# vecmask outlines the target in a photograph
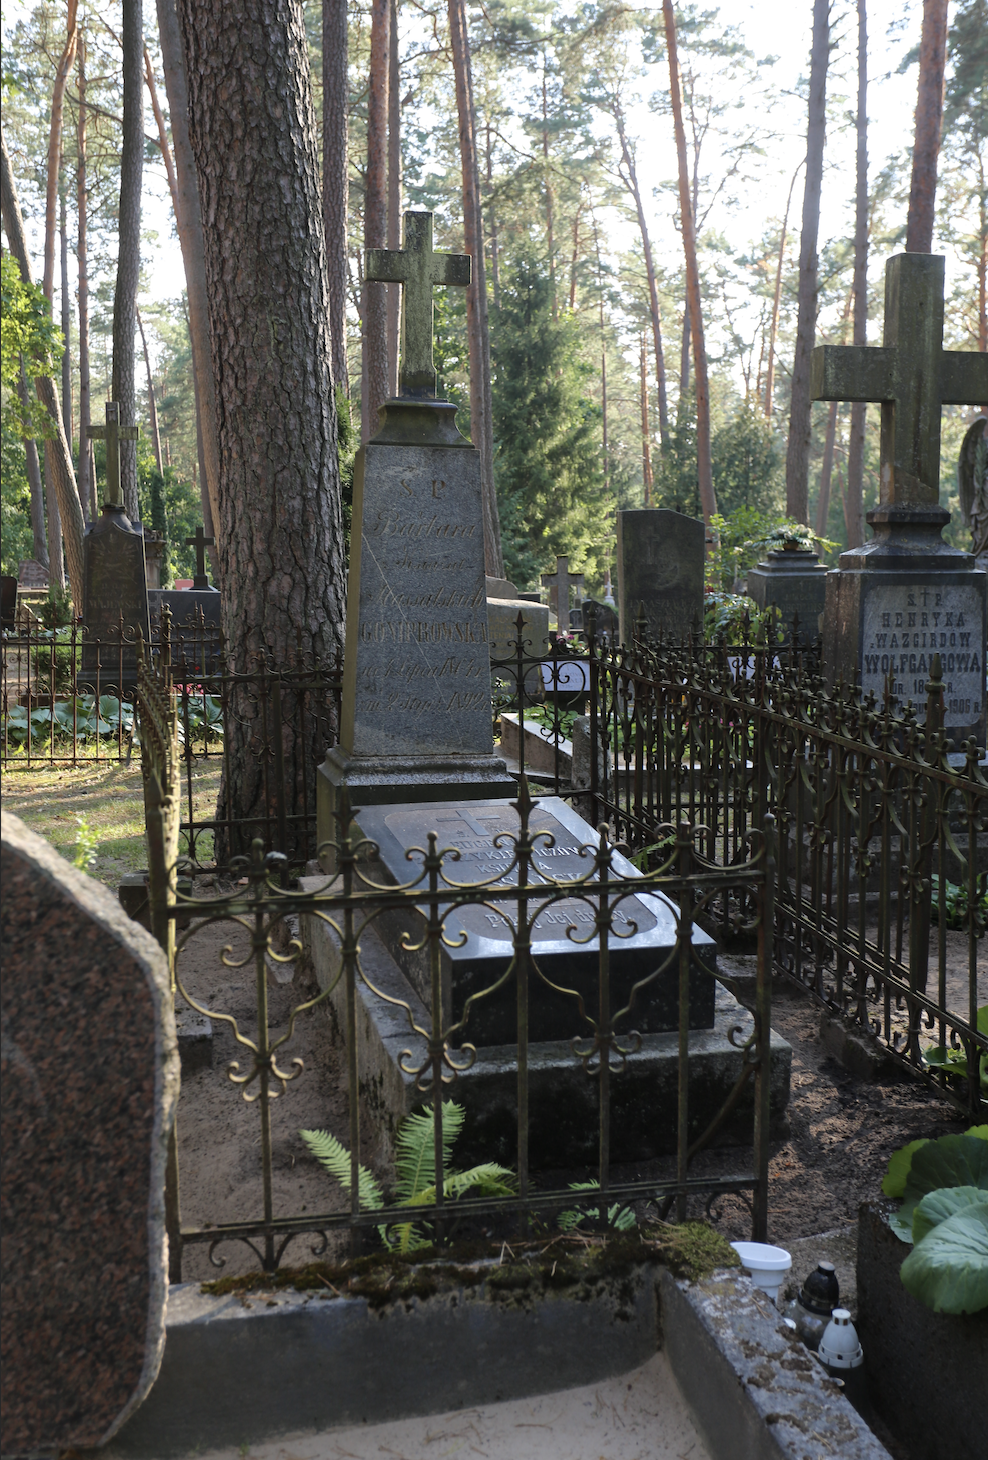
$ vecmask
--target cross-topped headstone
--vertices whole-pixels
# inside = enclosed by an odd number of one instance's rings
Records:
[[[205,551],[206,547],[214,545],[215,541],[214,536],[205,536],[202,524],[198,524],[195,535],[185,540],[186,545],[195,546],[197,563],[195,575],[193,581],[193,588],[197,590],[207,590],[211,587],[206,570]]]
[[[426,212],[404,212],[404,249],[375,248],[367,250],[365,276],[369,281],[401,284],[399,396],[405,397],[433,398],[437,389],[433,352],[433,287],[442,285],[470,286],[471,256],[436,253],[433,249],[433,214]]]
[[[119,441],[137,441],[140,437],[140,426],[124,426],[120,424],[120,408],[117,402],[107,401],[105,407],[105,426],[88,426],[87,433],[90,439],[106,440],[106,470],[105,501],[108,506],[123,507],[123,500],[121,486]]]
[[[813,399],[881,403],[881,444],[880,499],[882,505],[929,506],[939,502],[941,407],[947,404],[988,405],[988,355],[979,352],[943,350],[945,260],[942,255],[906,253],[887,260],[883,346],[879,347],[822,345],[812,351],[811,392]]]
[[[559,630],[569,630],[569,610],[571,589],[583,594],[584,574],[568,574],[568,556],[557,556],[555,573],[541,573],[541,584],[549,589],[550,604],[556,611]]]

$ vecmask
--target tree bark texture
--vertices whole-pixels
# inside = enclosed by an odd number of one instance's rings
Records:
[[[856,175],[853,298],[853,345],[867,345],[867,271],[869,242],[867,120],[867,0],[857,0],[858,38],[858,80],[856,126]],[[865,539],[863,500],[863,473],[867,404],[855,401],[851,406],[845,501],[849,548],[861,545]]]
[[[48,567],[48,553],[46,537],[44,488],[36,440],[25,438],[26,473],[30,491],[30,508],[32,528],[32,551],[35,560],[43,566]],[[28,411],[28,389],[23,357],[21,357],[18,384],[18,393],[25,419]]]
[[[49,567],[49,582],[52,587],[64,590],[66,586],[63,553],[63,538],[53,466],[51,459],[51,441],[45,440],[43,451],[45,494],[47,525],[47,547]]]
[[[817,250],[825,136],[826,84],[830,42],[830,0],[814,0],[809,92],[806,167],[800,241],[797,331],[791,386],[790,415],[786,465],[787,514],[791,519],[808,524],[808,484],[811,431],[810,358],[814,344],[818,303],[818,261]]]
[[[638,181],[634,157],[627,138],[620,102],[616,101],[613,112],[625,169],[625,185],[635,204],[637,219],[641,235],[649,296],[649,306],[653,347],[655,359],[660,441],[664,449],[668,435],[668,419],[667,388],[656,273],[651,242]]]
[[[74,62],[78,36],[77,12],[79,0],[68,0],[67,13],[66,42],[56,67],[52,97],[47,162],[43,289],[46,298],[51,305],[53,297],[55,254],[56,217],[62,150],[62,124],[66,86]]]
[[[142,0],[123,0],[122,46],[123,112],[117,266],[113,311],[111,396],[119,404],[121,425],[135,424],[135,317],[140,269],[141,186],[144,144],[143,107],[143,45]],[[120,477],[125,511],[134,524],[139,520],[136,442],[120,442]]]
[[[685,258],[696,392],[698,487],[704,519],[707,525],[718,510],[712,475],[709,387],[695,231],[682,109],[682,95],[678,61],[675,17],[671,0],[663,0],[663,12],[670,76],[670,91],[678,158],[680,214]]]
[[[948,0],[924,0],[913,157],[905,248],[907,252],[932,253],[935,200],[943,102],[943,89],[947,36]]]
[[[372,0],[369,86],[367,110],[367,160],[364,209],[364,249],[387,246],[387,135],[390,58],[390,0]],[[379,409],[388,396],[387,286],[382,283],[364,280],[362,316],[363,334],[362,379],[362,441],[367,442],[378,430]]]
[[[829,512],[839,403],[835,401],[830,403],[827,422],[818,496],[816,524],[817,537],[826,537],[826,529]]]
[[[471,282],[467,292],[467,307],[472,441],[480,453],[486,574],[503,579],[504,572],[493,466],[493,431],[490,348],[484,240],[476,133],[476,121],[465,0],[449,0],[448,9],[459,127],[465,246],[472,259]]]
[[[644,334],[640,339],[640,399],[642,446],[643,492],[643,504],[647,507],[651,505],[652,498],[653,476],[652,470],[647,370],[647,355]]]
[[[35,380],[36,392],[52,420],[53,436],[46,444],[46,460],[50,463],[64,539],[70,578],[77,606],[81,607],[84,576],[83,542],[84,524],[70,452],[60,413],[57,388],[51,378],[41,377]],[[32,282],[30,261],[27,250],[22,216],[5,140],[0,132],[0,209],[10,248],[25,282]],[[49,564],[50,573],[61,574],[61,563]]]
[[[84,513],[92,521],[96,514],[94,486],[90,471],[90,452],[88,430],[91,420],[91,380],[89,327],[88,237],[86,65],[85,34],[81,32],[78,49],[77,181],[77,243],[76,247],[78,271],[77,294],[78,300],[79,432],[79,457],[78,490]]]
[[[206,282],[202,217],[195,163],[189,133],[189,101],[184,52],[175,0],[156,0],[165,89],[169,107],[174,164],[176,221],[186,278],[189,332],[192,352],[200,478],[204,509],[204,523],[210,518],[215,528],[220,521],[220,462],[217,402],[210,347],[209,311]],[[218,580],[217,548],[209,551]]]
[[[305,651],[327,661],[341,648],[346,586],[318,168],[305,30],[299,0],[242,0],[218,6],[213,0],[179,0],[190,102],[190,133],[199,179],[222,472],[218,523],[222,623],[232,660],[238,666],[263,653],[279,667],[295,661],[297,633]],[[244,692],[227,727],[231,772],[221,791],[220,814],[246,817],[273,808],[258,747],[264,708]],[[325,743],[301,743],[292,736],[291,695],[283,690],[285,781],[296,805],[302,804],[304,784],[314,804],[313,770],[326,751]]]
[[[71,337],[71,301],[69,287],[66,192],[63,178],[60,183],[59,194],[60,291],[60,322],[64,343],[61,371],[62,394],[61,401],[63,425],[71,449],[73,432]]]
[[[346,0],[323,0],[322,11],[323,152],[322,205],[327,264],[329,316],[334,384],[341,385],[349,396],[349,383],[346,344],[346,308],[349,283],[347,263],[348,169],[348,33]]]
[[[389,49],[387,205],[387,244],[390,249],[401,249],[401,109],[398,38],[397,0],[390,0]],[[387,311],[388,396],[397,396],[398,380],[400,285],[386,285]]]
[[[789,215],[796,179],[803,162],[799,163],[791,181],[781,230],[776,272],[770,328],[764,406],[764,414],[770,422],[772,417],[776,347],[781,298],[783,267]]]
[[[150,359],[143,324],[138,307],[136,314],[136,320],[142,344],[142,350],[146,373],[150,422],[153,448],[158,473],[163,477],[163,464],[155,394]]]

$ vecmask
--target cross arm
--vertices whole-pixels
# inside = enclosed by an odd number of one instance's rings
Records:
[[[408,279],[408,256],[404,251],[385,248],[368,248],[366,252],[365,277],[368,281],[386,283],[405,283]]]
[[[469,287],[471,280],[471,255],[440,254],[433,256],[437,265],[433,279],[435,284]]]
[[[815,347],[811,354],[810,395],[814,400],[874,402],[895,400],[894,372],[895,350],[887,347],[822,345]]]
[[[117,426],[115,433],[119,440],[140,440],[140,426]],[[106,439],[107,429],[105,425],[88,425],[87,430],[87,436],[91,439],[101,440]]]
[[[942,403],[978,406],[988,405],[988,354],[978,352],[944,351],[942,355],[940,393]]]

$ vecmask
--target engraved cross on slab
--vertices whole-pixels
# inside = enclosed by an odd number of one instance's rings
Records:
[[[122,508],[123,500],[121,487],[119,441],[137,441],[140,437],[140,426],[124,426],[120,424],[120,410],[118,402],[108,401],[105,405],[105,426],[88,426],[87,433],[90,439],[106,440],[106,468],[105,505]]]
[[[550,590],[550,605],[556,608],[558,629],[569,631],[569,602],[571,589],[583,592],[584,574],[568,574],[568,556],[557,556],[555,573],[541,573],[541,584]]]
[[[433,353],[433,287],[440,285],[470,286],[471,256],[436,253],[433,249],[433,214],[426,212],[404,212],[404,249],[371,248],[366,251],[365,278],[370,281],[401,284],[399,396],[424,398],[436,397],[436,378]]]
[[[215,541],[214,536],[205,536],[202,524],[198,524],[195,535],[185,540],[186,545],[195,546],[197,563],[195,576],[193,580],[193,588],[202,590],[210,588],[205,561],[205,547],[214,545]]]
[[[941,407],[946,404],[988,404],[988,355],[979,352],[943,350],[945,260],[942,255],[905,253],[892,257],[886,264],[884,342],[882,347],[822,345],[813,350],[811,364],[811,395],[813,399],[881,403],[881,465],[880,502],[884,506],[930,507],[939,503]]]

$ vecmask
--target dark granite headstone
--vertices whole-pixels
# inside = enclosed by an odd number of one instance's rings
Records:
[[[645,508],[617,512],[618,592],[621,642],[630,645],[639,611],[642,605],[650,633],[677,642],[685,641],[691,632],[702,633],[705,545],[704,522],[670,510]]]
[[[772,551],[747,574],[747,592],[761,609],[775,607],[780,615],[774,626],[779,640],[787,643],[792,635],[794,617],[798,618],[799,639],[803,643],[814,643],[820,632],[819,620],[824,608],[827,574],[826,566],[820,564],[818,553],[802,549],[782,549]]]
[[[214,590],[148,590],[149,612],[152,642],[160,639],[160,619],[162,607],[167,606],[171,615],[171,645],[173,665],[193,664],[206,674],[218,669],[220,645],[220,594]]]
[[[460,860],[447,862],[448,875],[463,883],[480,881],[511,865],[511,847],[493,845],[499,832],[517,833],[520,816],[509,801],[478,800],[444,804],[377,806],[358,813],[360,831],[378,845],[385,873],[398,882],[410,877],[406,849],[426,846],[429,831],[438,833],[439,849],[457,848]],[[450,915],[447,932],[452,942],[461,929],[468,935],[463,947],[442,947],[443,999],[447,1017],[461,1018],[466,998],[494,984],[511,959],[511,934],[503,916],[487,907],[471,906]],[[654,972],[676,942],[676,923],[670,904],[660,895],[647,893],[623,901],[614,912],[615,929],[623,936],[612,940],[609,957],[612,1007],[616,1010],[626,1001],[633,984]],[[575,926],[581,939],[593,922],[593,912],[582,899],[563,899],[537,916],[532,934],[535,961],[549,980],[583,994],[590,1013],[596,1008],[600,940],[577,942],[567,936],[567,927]],[[539,845],[534,855],[535,872],[562,881],[584,877],[592,867],[592,857],[580,857],[580,847],[594,840],[593,830],[561,798],[542,799],[532,814],[531,828],[551,833],[553,846]],[[516,986],[510,981],[503,991],[474,1004],[463,1039],[479,1046],[513,1045],[517,1040]],[[564,1039],[582,1032],[575,1001],[553,991],[535,975],[530,982],[529,1034],[532,1041]],[[627,1026],[643,1033],[666,1031],[678,1026],[678,969],[675,962],[638,995]],[[427,1005],[431,1000],[428,958],[403,950],[400,914],[384,924],[392,954]],[[714,1019],[714,981],[694,972],[691,976],[691,1028],[710,1028]],[[714,962],[714,945],[698,928],[693,940],[710,965]],[[617,853],[613,862],[615,875],[636,876],[635,868]],[[518,915],[516,905],[506,901],[500,908],[510,918]],[[513,872],[499,881],[508,886],[517,880]]]
[[[98,659],[102,683],[108,683],[119,677],[121,662],[119,650],[121,622],[126,643],[122,660],[123,678],[132,682],[136,672],[136,650],[132,646],[137,629],[147,639],[149,635],[149,616],[143,528],[133,526],[121,507],[105,503],[100,517],[89,527],[84,538],[85,584],[83,617],[87,635],[82,657],[82,671],[87,677],[95,674]]]
[[[614,607],[606,602],[590,599],[584,599],[582,608],[584,631],[589,631],[590,612],[592,608],[595,615],[595,631],[597,635],[607,635],[612,641],[619,632],[619,616]]]
[[[18,579],[11,575],[1,575],[0,580],[0,627],[5,630],[12,630],[15,623]]]
[[[164,1200],[167,1145],[178,1094],[179,1067],[166,959],[155,941],[127,917],[109,890],[73,868],[16,817],[5,813],[2,825],[2,998],[3,1014],[2,1125],[2,1451],[7,1456],[101,1445],[142,1401],[157,1375],[164,1343],[164,1315],[168,1284]]]

